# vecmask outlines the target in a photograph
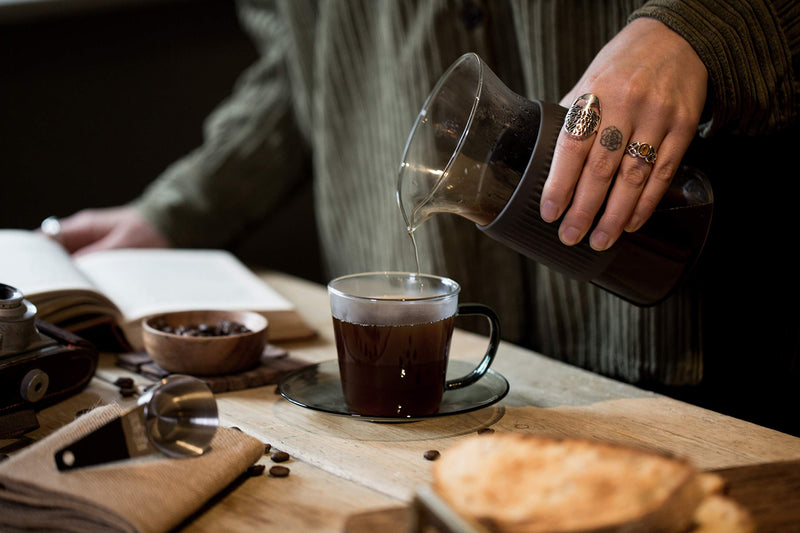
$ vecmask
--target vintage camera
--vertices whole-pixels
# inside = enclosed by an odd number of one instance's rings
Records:
[[[99,353],[92,343],[35,317],[38,309],[24,297],[20,291],[9,285],[0,283],[0,438],[14,436],[24,430],[36,429],[38,424],[31,428],[30,416],[37,410],[79,392],[89,383],[97,367]],[[27,414],[27,418],[20,415]]]

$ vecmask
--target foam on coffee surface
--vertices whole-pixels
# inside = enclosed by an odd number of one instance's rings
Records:
[[[429,301],[424,305],[416,305],[400,298],[394,297],[378,297],[373,300],[361,302],[348,301],[346,306],[339,302],[332,302],[332,313],[335,318],[355,324],[386,326],[410,325],[436,322],[454,315],[457,309],[457,303],[455,299],[433,303]]]
[[[331,297],[331,310],[334,317],[340,320],[356,324],[386,326],[409,325],[436,322],[455,315],[457,310],[457,297],[446,297],[459,291],[458,285],[453,282],[441,282],[437,279],[388,273],[383,277],[354,280],[351,284],[342,286],[339,290],[348,296],[342,297]]]

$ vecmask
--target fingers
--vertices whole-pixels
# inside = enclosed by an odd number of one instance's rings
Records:
[[[129,206],[100,209],[86,209],[60,221],[60,230],[57,239],[69,252],[77,256],[104,249],[141,247],[154,248],[169,247],[169,241],[133,208]]]
[[[648,219],[668,187],[674,171],[659,163],[655,147],[647,142],[642,150],[649,156],[633,155],[627,149],[628,145],[642,146],[623,134],[620,129],[613,125],[604,128],[596,144],[585,157],[583,167],[579,169],[578,179],[571,197],[558,196],[560,203],[570,202],[559,228],[559,237],[564,244],[574,245],[584,239],[591,229],[588,242],[592,248],[599,251],[607,250],[620,236],[624,230],[635,231]],[[647,138],[660,140],[663,134],[649,133]],[[565,165],[559,170],[570,173],[569,167]],[[657,175],[661,179],[651,179]]]
[[[621,163],[625,137],[620,129],[612,124],[602,129],[599,135],[590,141],[577,141],[562,133],[559,143],[564,145],[554,157],[551,174],[543,192],[542,203],[552,210],[550,214],[556,213],[564,215],[559,227],[559,237],[566,245],[573,245],[583,240],[605,202]],[[558,217],[547,219],[543,209],[543,219],[551,221]],[[556,207],[550,207],[550,202],[554,203]],[[614,221],[608,221],[613,227]]]
[[[97,251],[128,247],[125,241],[125,236],[118,231],[113,231],[101,239],[90,242],[83,246],[74,250],[72,253],[76,257],[89,254]]]
[[[546,222],[553,222],[562,217],[558,232],[560,240],[567,245],[576,245],[589,235],[589,245],[600,252],[612,246],[624,231],[636,231],[650,217],[669,185],[686,145],[670,138],[669,133],[654,120],[636,126],[624,119],[620,109],[609,106],[604,110],[599,132],[589,137],[572,135],[567,119],[558,140],[551,167],[551,172],[542,192],[541,215]],[[659,150],[667,152],[667,156],[659,156]]]
[[[574,245],[583,240],[596,221],[599,212],[603,213],[590,239],[590,245],[597,250],[607,249],[619,237],[633,213],[651,172],[653,159],[626,157],[625,149],[630,139],[633,126],[630,120],[625,120],[626,114],[618,103],[612,101],[610,105],[604,105],[600,119],[600,131],[590,136],[575,135],[569,121],[569,112],[559,137],[553,159],[550,175],[543,189],[541,203],[541,216],[545,221],[552,222],[563,216],[559,226],[559,238],[564,244]],[[642,126],[637,131],[651,139],[661,139],[664,135],[655,124]],[[653,148],[651,156],[656,153]]]
[[[73,253],[103,239],[113,227],[108,224],[108,218],[104,215],[102,211],[94,210],[83,210],[73,215],[60,220],[61,228],[59,239],[62,245],[66,248],[68,252]]]
[[[546,182],[543,190],[541,204],[541,217],[548,222],[553,222],[562,215],[574,193],[591,146],[589,139],[593,139],[603,116],[598,97],[590,92],[575,99],[565,117],[564,125],[556,145],[551,170],[551,177]],[[562,225],[562,230],[570,234],[575,228]],[[583,189],[584,193],[586,189],[585,183]]]
[[[629,223],[642,199],[643,192],[646,188],[650,189],[649,199],[656,199],[656,205],[669,184],[671,176],[663,183],[663,190],[659,184],[651,185],[651,178],[655,170],[654,165],[658,163],[656,150],[652,144],[638,141],[630,141],[626,145],[603,212],[589,238],[589,243],[592,248],[599,251],[608,249],[620,236]],[[645,209],[638,209],[639,214],[646,220],[651,212],[644,218]],[[658,138],[658,134],[650,134],[650,138]],[[642,156],[634,147],[641,147]]]

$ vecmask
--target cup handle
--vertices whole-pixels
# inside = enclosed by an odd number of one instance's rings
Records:
[[[482,360],[469,374],[461,377],[446,381],[445,390],[451,390],[465,387],[474,383],[480,379],[487,371],[492,363],[499,345],[500,339],[500,323],[497,314],[490,308],[482,304],[472,303],[458,304],[457,316],[472,315],[481,315],[486,317],[489,323],[489,344]]]

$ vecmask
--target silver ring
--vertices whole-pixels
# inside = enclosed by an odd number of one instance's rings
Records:
[[[563,128],[569,134],[574,137],[581,139],[587,138],[596,132],[599,126],[601,118],[601,111],[599,98],[595,95],[591,93],[586,93],[575,100],[569,109],[566,114]]]
[[[62,229],[61,224],[58,218],[54,216],[50,216],[41,221],[40,228],[41,232],[57,242],[61,242],[61,235]]]
[[[647,143],[637,142],[632,142],[627,145],[626,150],[629,155],[640,158],[651,164],[655,163],[657,156],[657,151],[653,146]]]

